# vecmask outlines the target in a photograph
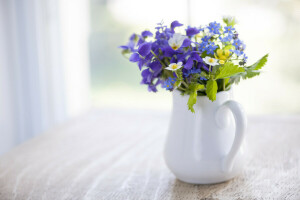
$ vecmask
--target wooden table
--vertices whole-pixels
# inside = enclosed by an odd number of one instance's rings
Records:
[[[184,199],[184,200],[205,198],[210,199],[300,199],[300,116],[271,116],[249,117],[249,125],[247,131],[248,148],[250,153],[248,163],[244,173],[232,180],[224,183],[212,185],[194,185],[181,182],[176,179],[165,166],[162,155],[162,151],[167,129],[169,117],[169,113],[163,113],[144,111],[129,111],[104,110],[95,111],[76,119],[58,128],[31,140],[19,146],[8,153],[0,157],[0,199],[31,199],[38,200],[47,199],[51,200],[60,199],[131,199]]]

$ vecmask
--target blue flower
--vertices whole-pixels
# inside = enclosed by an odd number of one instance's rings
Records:
[[[211,38],[210,36],[204,36],[201,40],[204,42],[208,42]]]
[[[187,77],[192,74],[200,74],[201,73],[201,69],[197,69],[193,68],[194,69],[186,70],[187,71],[182,74],[186,77]]]
[[[205,51],[208,44],[207,42],[202,42],[201,44],[200,42],[199,50],[203,52],[204,51]]]
[[[209,31],[212,33],[216,34],[220,34],[219,30],[221,27],[220,23],[212,22],[211,22],[208,27]]]
[[[218,38],[222,41],[220,42],[229,42],[233,39],[233,35],[229,35],[231,34],[228,35],[222,38],[220,37]]]
[[[214,54],[214,51],[219,47],[212,42],[207,46],[206,50],[208,55],[209,54]]]
[[[237,50],[242,44],[242,41],[238,39],[237,39],[233,41],[233,44]]]
[[[164,81],[162,85],[162,88],[165,88],[167,90],[172,90],[173,88],[174,83],[176,82],[176,78],[172,78],[170,77]]]
[[[176,78],[173,78],[169,77],[169,79],[170,83],[175,84],[176,80]]]
[[[229,50],[234,53],[238,56],[244,55],[243,54],[243,52],[239,50]]]
[[[224,33],[232,34],[234,32],[231,32],[235,30],[236,29],[231,26],[228,26],[223,28],[225,29]]]
[[[245,53],[244,55],[244,59],[243,57],[245,63],[246,63],[248,59],[248,55],[247,57]]]

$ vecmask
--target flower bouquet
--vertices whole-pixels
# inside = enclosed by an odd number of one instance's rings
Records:
[[[247,66],[247,57],[244,51],[245,45],[240,38],[235,28],[235,18],[223,18],[224,24],[213,22],[206,26],[194,27],[188,27],[180,33],[181,22],[173,21],[169,28],[160,22],[156,28],[155,36],[148,30],[142,32],[141,35],[135,34],[131,36],[127,45],[121,46],[123,55],[130,54],[129,61],[137,63],[142,75],[142,84],[148,85],[148,90],[156,93],[158,84],[167,90],[173,91],[173,107],[169,127],[169,131],[165,145],[164,156],[167,165],[177,178],[188,183],[205,184],[222,182],[231,179],[241,172],[245,163],[245,148],[243,144],[247,122],[247,117],[241,105],[232,99],[232,93],[231,86],[243,79],[251,78],[260,74],[260,69],[266,64],[268,55],[264,56],[254,64]],[[188,104],[188,109],[183,108]]]
[[[155,37],[151,31],[146,30],[140,34],[132,34],[127,45],[121,46],[123,56],[128,54],[129,61],[136,63],[141,71],[142,79],[141,84],[148,84],[148,91],[157,92],[157,86],[160,85],[165,89],[169,91],[178,90],[183,95],[190,95],[187,104],[190,111],[195,112],[193,107],[197,100],[197,96],[207,96],[211,101],[215,101],[217,92],[230,90],[232,84],[237,84],[242,79],[251,78],[260,74],[260,69],[264,66],[267,61],[268,53],[255,63],[251,65],[247,65],[247,57],[244,51],[246,46],[239,37],[237,30],[235,29],[236,21],[233,17],[223,18],[223,23],[212,22],[205,26],[195,27],[188,26],[184,31],[180,32],[182,24],[177,21],[173,21],[169,27],[159,22],[156,28]]]

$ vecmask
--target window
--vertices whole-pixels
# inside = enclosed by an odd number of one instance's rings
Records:
[[[221,20],[222,16],[229,14],[235,16],[239,22],[238,29],[241,37],[247,45],[246,51],[249,57],[250,64],[266,53],[270,53],[269,60],[265,72],[258,77],[245,81],[234,87],[236,100],[242,103],[249,114],[295,113],[300,111],[300,81],[299,77],[300,71],[300,61],[297,57],[300,40],[300,17],[299,13],[300,5],[297,0],[285,1],[281,0],[277,1],[247,1],[229,0],[225,1],[169,0],[162,1],[158,0],[147,1],[135,0],[110,0],[104,1],[90,0],[91,14],[90,56],[92,88],[92,94],[94,103],[99,106],[152,109],[161,110],[171,110],[171,93],[164,91],[160,91],[156,94],[148,93],[146,86],[140,85],[140,73],[137,66],[123,58],[117,46],[126,43],[129,36],[134,32],[140,32],[147,28],[151,30],[159,21],[164,20],[167,25],[175,19],[186,24],[189,18],[192,25],[206,24],[211,21]],[[189,10],[188,3],[191,5]]]

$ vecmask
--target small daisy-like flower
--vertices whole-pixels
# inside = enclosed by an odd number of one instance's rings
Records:
[[[170,45],[173,50],[178,50],[182,45],[184,41],[187,37],[188,36],[184,36],[178,33],[175,33],[172,38],[171,37],[168,41],[169,46]]]
[[[214,58],[207,56],[203,59],[205,62],[206,63],[209,65],[214,66],[219,64],[218,61],[219,60]]]
[[[182,63],[183,62],[180,62],[176,63],[172,63],[166,68],[165,69],[172,71],[176,71],[176,70],[181,68],[182,66],[183,68]]]

